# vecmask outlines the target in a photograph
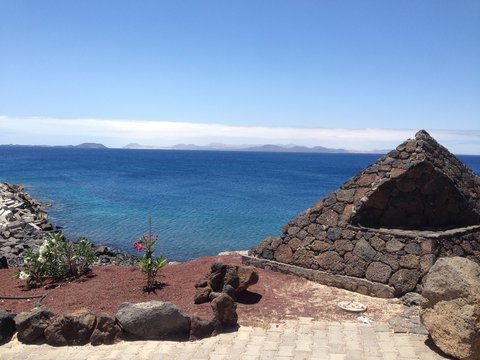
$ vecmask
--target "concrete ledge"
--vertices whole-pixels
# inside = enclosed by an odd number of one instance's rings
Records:
[[[448,229],[442,230],[407,230],[392,228],[372,228],[359,226],[355,226],[349,225],[347,228],[354,231],[371,232],[383,234],[391,235],[399,237],[412,238],[414,239],[419,237],[437,239],[455,236],[460,236],[474,232],[480,231],[480,225],[474,225],[462,227]]]
[[[312,281],[329,286],[332,286],[360,293],[366,295],[384,298],[394,298],[394,288],[384,284],[371,282],[365,279],[341,275],[337,275],[318,270],[307,269],[302,267],[278,262],[261,258],[242,255],[242,264],[250,265],[261,268],[294,275],[300,276]]]

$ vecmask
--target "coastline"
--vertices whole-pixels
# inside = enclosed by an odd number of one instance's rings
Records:
[[[20,267],[23,263],[24,252],[28,249],[37,249],[42,245],[44,237],[53,231],[57,231],[49,221],[47,212],[44,205],[33,198],[20,186],[8,183],[0,182],[0,268]],[[93,265],[133,265],[137,258],[133,255],[126,254],[117,249],[99,244],[93,244],[97,259]],[[69,239],[68,241],[74,243],[76,242]]]

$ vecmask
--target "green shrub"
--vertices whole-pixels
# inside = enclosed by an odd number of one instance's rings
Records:
[[[24,256],[24,265],[23,270],[18,273],[18,277],[23,280],[26,280],[29,287],[37,286],[47,279],[59,280],[63,280],[69,277],[77,277],[82,275],[87,272],[95,260],[96,256],[93,250],[92,244],[84,237],[80,237],[77,244],[67,241],[62,233],[51,233],[45,238],[43,243],[37,251],[27,250]]]

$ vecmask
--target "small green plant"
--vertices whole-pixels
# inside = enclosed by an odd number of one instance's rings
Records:
[[[37,251],[27,250],[24,256],[24,269],[17,274],[21,280],[26,280],[29,287],[37,286],[47,279],[57,280],[63,280],[69,277],[77,277],[82,275],[87,272],[95,260],[96,257],[91,243],[84,237],[79,238],[78,244],[74,244],[66,240],[62,233],[51,233],[45,238],[43,243]]]
[[[143,256],[142,256],[138,262],[138,265],[142,271],[146,274],[147,283],[143,290],[149,293],[153,291],[153,293],[158,286],[156,279],[158,271],[166,265],[167,265],[168,261],[167,259],[161,256],[156,258],[153,254],[154,252],[154,247],[158,239],[158,235],[153,235],[151,229],[151,218],[149,224],[149,233],[144,234],[141,238],[135,241],[133,245],[134,249],[138,252],[144,252]]]

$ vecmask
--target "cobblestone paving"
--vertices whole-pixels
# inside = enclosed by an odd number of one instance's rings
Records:
[[[287,360],[317,359],[338,360],[377,359],[389,360],[412,359],[424,360],[444,358],[425,344],[427,337],[423,335],[407,334],[394,334],[386,324],[365,325],[351,322],[337,323],[313,321],[309,318],[302,318],[279,324],[272,324],[261,327],[242,327],[237,331],[194,342],[146,341],[123,342],[110,346],[92,346],[52,347],[48,345],[23,345],[16,339],[0,347],[0,360],[16,359],[53,360],[59,359],[72,360],[88,359],[95,360],[139,359],[207,360],[259,360],[264,359]]]

